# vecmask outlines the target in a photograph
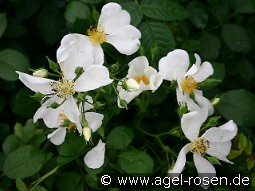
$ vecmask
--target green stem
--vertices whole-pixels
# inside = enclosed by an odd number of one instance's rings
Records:
[[[159,135],[155,135],[148,132],[142,129],[138,126],[135,127],[144,134],[152,137],[157,138],[158,136]]]
[[[48,76],[56,77],[60,78],[62,76],[60,74],[62,73],[58,74],[56,74],[50,73],[48,72]]]
[[[53,170],[52,170],[43,176],[38,179],[31,184],[35,184],[34,185],[29,191],[33,191],[42,181],[56,172],[60,166],[55,167]]]
[[[223,21],[214,26],[213,26],[210,28],[202,32],[203,33],[207,33],[220,27],[225,23],[227,22],[232,18],[239,12],[237,11],[234,12],[227,18]]]

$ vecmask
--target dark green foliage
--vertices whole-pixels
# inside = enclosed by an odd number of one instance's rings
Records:
[[[2,151],[0,153],[0,190],[67,191],[105,190],[98,188],[98,174],[104,174],[111,173],[116,175],[146,173],[154,175],[165,176],[171,165],[173,165],[180,149],[187,141],[180,129],[180,121],[177,111],[181,115],[186,112],[186,108],[178,108],[174,89],[168,82],[164,82],[160,88],[154,93],[146,92],[127,105],[128,110],[117,108],[116,95],[112,86],[99,89],[92,94],[96,97],[94,110],[105,115],[101,129],[92,134],[91,142],[86,143],[77,131],[68,133],[65,142],[59,146],[55,146],[47,139],[47,135],[56,129],[50,129],[44,126],[42,119],[35,123],[31,119],[41,103],[48,99],[39,94],[35,94],[18,81],[18,76],[14,71],[20,71],[29,73],[30,69],[45,68],[56,81],[60,75],[58,62],[56,63],[56,51],[64,35],[72,32],[86,34],[88,27],[92,25],[96,26],[102,6],[110,1],[102,0],[1,0],[0,5],[0,137]],[[203,61],[211,62],[215,73],[199,87],[208,99],[221,98],[215,107],[215,114],[205,123],[204,128],[220,125],[231,119],[238,124],[239,134],[234,140],[229,159],[236,164],[228,165],[212,157],[208,159],[222,172],[239,174],[254,172],[255,114],[255,35],[255,0],[112,0],[120,5],[131,14],[131,23],[141,31],[141,46],[138,52],[128,57],[119,53],[110,45],[103,45],[105,56],[105,66],[110,69],[112,79],[125,77],[128,68],[127,64],[131,59],[141,55],[146,56],[153,67],[158,69],[158,60],[172,50],[181,48],[186,50],[190,55],[191,63],[194,63],[194,53],[198,53]],[[95,146],[100,138],[106,145],[105,165],[98,169],[89,169],[84,163],[84,154]],[[186,166],[187,172],[196,173],[191,157],[186,159],[190,162]],[[211,188],[207,190],[229,191],[233,188]],[[80,94],[77,101],[84,101],[86,94]],[[145,190],[166,190],[163,188],[149,188]],[[187,190],[175,186],[172,190]],[[120,189],[108,187],[110,191],[116,191]],[[76,69],[78,76],[84,71]],[[134,190],[143,190],[136,187]]]

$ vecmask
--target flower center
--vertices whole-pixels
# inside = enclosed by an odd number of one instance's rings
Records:
[[[198,82],[195,81],[193,77],[189,76],[186,77],[186,78],[182,80],[181,85],[182,89],[184,93],[190,94],[194,91],[192,90],[198,89]]]
[[[59,115],[60,125],[62,127],[67,128],[65,129],[69,132],[73,129],[74,132],[76,132],[76,124],[70,121],[67,117],[62,111]]]
[[[92,26],[87,30],[88,36],[88,37],[93,44],[95,44],[99,45],[106,41],[106,35],[102,27],[94,28]]]
[[[209,141],[204,139],[205,138],[200,137],[198,138],[191,143],[191,152],[203,156],[208,149],[209,147]]]
[[[149,85],[149,80],[147,76],[143,75],[141,76],[137,76],[133,79],[135,80],[139,83],[142,81],[145,85]]]
[[[72,96],[75,92],[74,88],[74,84],[72,80],[69,80],[64,79],[60,80],[56,82],[51,83],[52,89],[55,93],[56,91],[56,95],[61,98],[65,98],[65,100],[68,96]]]

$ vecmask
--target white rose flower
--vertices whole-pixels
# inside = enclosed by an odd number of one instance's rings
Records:
[[[177,49],[176,50],[169,52],[166,57],[161,58],[159,62],[159,71],[163,78],[164,79],[170,81],[177,81],[178,86],[176,90],[177,92],[177,99],[179,104],[182,105],[187,103],[187,101],[191,94],[202,94],[198,89],[200,83],[207,79],[211,75],[212,75],[214,71],[212,66],[210,62],[205,62],[201,63],[201,59],[200,59],[199,55],[195,54],[196,62],[189,68],[190,63],[188,54],[185,50]]]
[[[78,66],[85,68],[92,64],[103,64],[104,60],[104,54],[102,49],[101,44],[106,42],[114,46],[119,52],[123,54],[130,55],[134,53],[139,49],[140,43],[141,34],[139,30],[135,27],[129,24],[131,19],[130,15],[127,11],[123,10],[119,4],[115,3],[109,3],[102,7],[102,8],[97,27],[88,29],[88,36],[80,34],[75,33],[66,35],[62,40],[60,46],[57,51],[57,59],[60,64],[65,68],[75,68]]]
[[[21,72],[17,72],[21,81],[30,89],[35,92],[39,92],[45,95],[47,99],[36,112],[33,118],[34,122],[41,118],[43,119],[46,125],[50,128],[63,127],[56,130],[62,134],[61,139],[63,136],[63,130],[66,129],[62,122],[70,120],[69,121],[75,124],[77,129],[80,134],[82,133],[82,129],[80,121],[80,112],[76,103],[74,96],[75,92],[85,92],[96,89],[103,86],[110,84],[113,80],[109,79],[109,72],[107,68],[103,66],[96,65],[92,65],[86,69],[79,78],[74,81],[74,79],[69,79],[64,77],[58,81],[30,75]],[[53,139],[53,134],[49,136]],[[57,143],[62,142],[60,141],[56,141]]]
[[[129,68],[128,73],[126,77],[130,80],[132,79],[132,80],[136,81],[139,87],[133,90],[131,89],[128,91],[123,89],[121,85],[122,85],[121,82],[118,84],[117,89],[119,93],[118,98],[118,106],[121,107],[120,103],[120,99],[124,100],[128,103],[131,101],[141,93],[144,91],[151,90],[152,92],[156,91],[162,82],[163,80],[157,70],[150,66],[148,61],[146,57],[145,56],[141,56],[134,59],[130,62],[129,63]]]
[[[201,125],[205,120],[207,113],[206,108],[200,113],[195,111],[183,116],[181,120],[181,126],[185,136],[189,139],[191,143],[186,144],[180,151],[173,169],[170,170],[170,176],[178,176],[183,170],[185,166],[186,160],[186,155],[189,151],[193,153],[193,157],[194,163],[198,173],[198,175],[201,179],[205,176],[210,176],[210,179],[217,174],[214,167],[208,160],[204,158],[204,155],[207,154],[215,157],[223,161],[233,164],[232,162],[227,159],[227,155],[228,155],[231,149],[231,140],[236,136],[237,132],[237,125],[231,120],[224,124],[218,127],[213,127],[205,131],[203,135],[199,137],[199,132]],[[209,185],[203,186],[203,183],[201,186],[205,187]]]

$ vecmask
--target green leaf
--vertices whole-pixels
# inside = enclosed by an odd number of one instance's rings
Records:
[[[16,178],[18,179],[15,179],[16,187],[19,191],[27,191],[28,190],[26,185],[20,178]]]
[[[5,161],[3,170],[5,175],[10,178],[24,178],[32,176],[40,170],[46,158],[46,154],[45,152],[34,147],[34,146],[29,145],[27,146],[23,146],[15,150],[8,155]]]
[[[215,18],[220,22],[222,23],[224,21],[229,17],[230,8],[230,4],[228,0],[223,1],[221,0],[208,0],[209,2],[210,10]]]
[[[86,144],[84,139],[83,136],[80,136],[76,133],[72,133],[71,131],[66,137],[65,141],[59,147],[59,154],[62,156],[70,157],[79,155],[80,154],[84,152],[85,152]]]
[[[94,4],[99,3],[105,1],[103,0],[79,0],[85,3]]]
[[[240,150],[231,150],[231,152],[229,154],[227,158],[230,160],[234,159],[241,155],[242,153],[242,151]]]
[[[253,13],[255,12],[255,8],[253,4],[252,0],[232,0],[232,3],[235,5],[233,5],[235,9],[238,13],[248,14]]]
[[[120,106],[126,109],[127,110],[128,110],[127,101],[123,99],[120,99]]]
[[[15,7],[15,11],[16,11],[17,18],[19,18],[19,20],[24,20],[29,18],[35,14],[39,8],[41,3],[41,0],[20,0],[20,1],[19,5]]]
[[[28,32],[28,28],[25,25],[25,24],[19,21],[15,18],[8,18],[7,21],[8,24],[6,29],[5,34],[7,37],[14,38],[19,37],[27,33]]]
[[[97,176],[94,174],[86,174],[84,177],[86,184],[91,188],[98,189],[98,180],[99,180]]]
[[[132,141],[134,136],[133,130],[127,127],[123,126],[117,126],[110,132],[107,138],[106,145],[108,148],[117,149],[123,149],[127,147]]]
[[[246,150],[244,150],[247,155],[251,155],[252,154],[253,144],[251,140],[249,139],[248,139],[246,148],[244,149]]]
[[[247,167],[249,171],[253,168],[255,164],[255,160],[247,160]]]
[[[224,64],[224,63],[213,62],[211,63],[214,70],[213,76],[212,74],[209,78],[212,79],[217,79],[223,81],[226,75],[226,68]]]
[[[58,165],[63,165],[70,162],[76,158],[76,156],[66,157],[68,156],[59,156],[58,155],[57,160]]]
[[[220,102],[216,107],[219,112],[220,112],[222,116],[228,120],[234,120],[238,125],[245,126],[250,126],[255,125],[255,109],[254,111],[255,105],[255,95],[250,92],[249,91],[240,89],[241,90],[231,90],[222,94],[220,97]]]
[[[76,19],[88,19],[90,16],[91,15],[89,7],[85,4],[81,2],[77,1],[72,1],[67,5],[65,13],[65,19],[70,23],[74,23]]]
[[[211,156],[210,157],[206,157],[212,165],[213,164],[221,165],[220,161],[215,157]]]
[[[18,123],[16,123],[14,127],[14,135],[17,136],[21,141],[22,139],[23,133],[22,130],[23,132],[23,128],[22,124]]]
[[[161,86],[157,89],[158,90],[154,92],[151,96],[151,104],[154,105],[158,105],[158,104],[163,102],[163,101],[167,99],[168,95],[166,90],[165,92],[165,89]]]
[[[120,4],[124,10],[128,11],[130,13],[131,19],[131,25],[135,26],[139,26],[138,25],[141,21],[143,17],[143,15],[140,5],[136,2],[129,1],[125,1],[125,2]]]
[[[142,34],[143,34],[141,40],[142,46],[144,46],[145,50],[149,51],[152,47],[156,46],[159,50],[158,49],[160,57],[161,56],[165,56],[167,53],[175,48],[175,41],[171,32],[167,25],[165,23],[153,22],[144,22],[140,24],[139,28]]]
[[[218,37],[212,34],[208,33],[207,33],[203,35],[199,39],[201,43],[201,48],[200,53],[203,58],[206,59],[210,60],[211,59],[216,59],[218,56],[220,52],[221,47],[221,43]]]
[[[146,0],[142,0],[141,3],[141,7],[144,15],[151,18],[160,20],[167,21],[182,20],[188,17],[189,15],[188,13],[183,7],[171,0],[161,0],[160,3],[157,1]]]
[[[22,141],[26,143],[34,136],[35,131],[36,127],[35,129],[35,124],[34,124],[32,119],[31,119],[29,120],[28,120],[23,128],[22,137]]]
[[[7,155],[19,147],[19,144],[20,142],[17,137],[13,134],[9,135],[8,135],[4,141],[2,145],[3,152]]]
[[[254,78],[255,70],[254,65],[250,60],[246,59],[243,59],[237,63],[237,65],[238,71],[240,75],[243,79],[249,81],[247,80],[252,80],[253,76]]]
[[[152,158],[145,152],[137,150],[130,150],[122,153],[118,156],[118,164],[119,164],[121,169],[130,174],[141,173],[151,173],[153,172],[154,162]]]
[[[57,186],[59,190],[60,191],[69,191],[73,190],[78,191],[83,191],[83,189],[82,176],[76,173],[72,172],[65,172],[60,175],[57,180]]]
[[[39,185],[38,185],[32,190],[35,191],[47,191],[47,189]]]
[[[46,56],[47,59],[49,64],[50,69],[57,73],[59,73],[59,69],[60,69],[58,64],[53,61],[48,57]]]
[[[208,11],[206,11],[204,6],[201,2],[195,1],[191,1],[188,6],[188,8],[187,8],[191,15],[189,18],[191,22],[196,28],[203,29],[207,26],[208,18],[209,18]]]
[[[6,155],[2,152],[0,152],[0,170],[2,173],[3,169],[3,165],[6,158]]]
[[[36,101],[41,103],[41,102],[45,96],[45,95],[39,92],[35,93],[34,95],[30,96],[30,97]]]
[[[222,117],[220,116],[214,116],[210,117],[208,123],[204,126],[207,128],[208,127],[210,127],[215,126],[213,127],[217,126],[218,122],[218,120]]]
[[[250,43],[250,39],[246,31],[242,26],[234,24],[227,24],[222,26],[222,36],[225,42],[229,49],[233,51],[238,53],[240,52],[245,53],[249,51],[250,49],[251,44]]]
[[[244,150],[246,147],[248,143],[247,137],[242,133],[240,133],[239,136],[238,148],[241,150]]]
[[[217,86],[220,82],[221,84],[221,80],[209,78],[199,84],[199,86],[201,89],[206,90],[206,89],[211,88]]]
[[[188,39],[184,41],[181,47],[183,48],[181,49],[183,49],[190,52],[195,52],[201,49],[201,43],[197,40],[192,39]]]
[[[29,141],[29,143],[35,146],[38,146],[39,147],[41,143],[42,143],[47,139],[45,133],[44,135],[44,130],[42,129],[36,129],[33,136]]]
[[[4,13],[0,13],[0,38],[1,38],[5,31],[7,27],[7,23],[6,14]]]
[[[58,108],[61,104],[62,106],[62,103],[58,104],[60,103],[54,102],[48,107],[50,107],[54,109]]]
[[[64,24],[64,19],[62,16],[61,12],[57,9],[55,7],[51,6],[52,7],[46,7],[43,9],[42,10],[38,16],[37,21],[37,26],[39,33],[44,40],[47,44],[51,45],[57,42],[60,37],[62,36],[65,31]]]
[[[8,81],[14,81],[18,80],[18,76],[15,72],[15,71],[19,71],[24,72],[28,70],[29,66],[29,62],[27,58],[21,53],[15,50],[9,49],[5,49],[1,51],[0,52],[0,78],[1,78]]]
[[[38,108],[39,107],[39,103],[33,99],[31,99],[30,95],[34,94],[33,93],[32,91],[25,87],[22,87],[18,92],[15,97],[14,103],[12,108],[13,112],[19,115],[27,117],[32,117]]]

